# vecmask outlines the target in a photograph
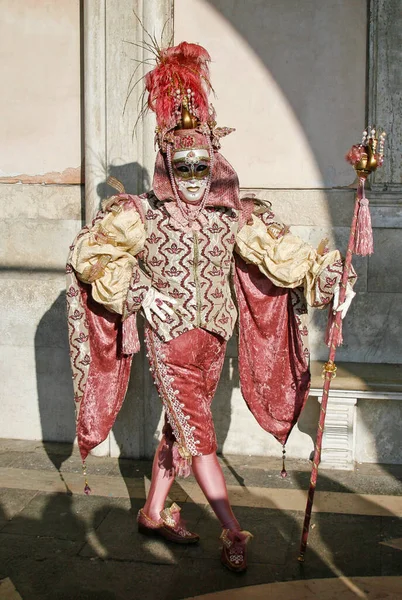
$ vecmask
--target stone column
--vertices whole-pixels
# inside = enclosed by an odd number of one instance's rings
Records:
[[[161,43],[162,29],[164,33],[163,44],[168,44],[173,32],[172,9],[173,0],[88,0],[84,5],[84,32],[85,158],[85,220],[90,222],[100,205],[102,199],[112,194],[113,190],[106,185],[107,176],[112,175],[122,182],[129,193],[140,193],[151,188],[155,156],[153,144],[155,122],[151,114],[139,119],[144,87],[143,75],[151,68],[151,64],[144,64],[152,55],[144,49],[143,42],[149,42],[148,33]],[[151,454],[157,419],[156,411],[159,405],[155,404],[153,418],[149,416],[151,391],[152,389],[145,356],[142,352],[134,358],[130,385],[122,411],[113,429],[113,434],[95,452],[100,455],[110,454],[137,457]]]
[[[401,159],[402,145],[402,0],[370,0],[369,43],[368,88],[368,123],[380,126],[387,132],[386,159],[383,168],[377,170],[372,179],[372,189],[376,192],[398,193],[402,197],[402,163]]]
[[[143,24],[146,31],[157,39],[158,43],[167,46],[173,42],[173,0],[144,0],[143,7]],[[149,113],[143,123],[143,160],[152,175],[155,159],[154,138],[155,118],[153,113]],[[152,56],[149,53],[145,53],[144,58]],[[163,33],[163,40],[161,38]]]
[[[85,166],[85,219],[87,223],[91,221],[99,205],[99,197],[97,193],[97,186],[105,179],[106,149],[106,103],[105,92],[106,88],[105,51],[106,0],[93,0],[84,4],[84,136],[85,142],[84,146]]]
[[[85,217],[87,222],[92,219],[103,197],[112,193],[104,184],[109,174],[121,180],[130,193],[139,193],[150,187],[154,161],[153,138],[154,121],[152,115],[137,121],[141,108],[141,98],[144,87],[142,77],[151,66],[140,63],[152,56],[142,48],[142,41],[149,41],[146,31],[159,41],[164,28],[164,43],[170,39],[173,31],[172,16],[172,0],[92,0],[84,3],[84,32],[85,152]]]
[[[374,242],[374,254],[368,258],[367,297],[359,299],[366,305],[370,304],[372,308],[363,312],[365,320],[361,319],[358,334],[370,325],[371,330],[370,335],[371,340],[382,338],[384,342],[383,346],[367,343],[366,360],[382,362],[400,362],[401,332],[399,309],[402,297],[402,262],[392,257],[400,257],[402,250],[402,103],[402,0],[370,0],[368,71],[368,123],[378,125],[387,132],[384,166],[376,171],[370,178],[371,191],[367,194],[370,199]],[[386,357],[387,348],[392,349]]]

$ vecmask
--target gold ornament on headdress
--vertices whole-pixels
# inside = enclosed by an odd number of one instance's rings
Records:
[[[181,120],[178,124],[176,128],[177,129],[194,129],[198,126],[198,121],[196,117],[191,114],[187,107],[183,104],[181,110]]]

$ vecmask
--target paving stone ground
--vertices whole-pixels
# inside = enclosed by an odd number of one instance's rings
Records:
[[[109,489],[124,490],[106,495],[72,494],[67,485],[63,488],[63,479],[81,472],[81,463],[76,450],[69,445],[0,440],[0,467],[7,475],[8,487],[0,487],[0,581],[0,600],[12,589],[24,600],[119,600],[138,599],[177,600],[227,590],[223,597],[231,598],[231,590],[264,584],[337,578],[394,577],[392,596],[384,594],[384,598],[402,598],[402,466],[358,465],[354,472],[321,470],[317,490],[335,498],[341,493],[344,507],[360,499],[364,508],[355,514],[336,512],[315,512],[312,518],[308,550],[304,565],[297,561],[304,511],[268,508],[260,501],[255,506],[243,506],[237,501],[235,512],[243,527],[253,532],[248,571],[243,574],[234,574],[224,569],[219,562],[219,524],[206,503],[198,495],[193,498],[176,483],[175,499],[181,497],[182,513],[189,527],[202,534],[200,544],[192,547],[178,546],[142,536],[136,530],[135,515],[142,505],[151,469],[150,461],[89,457],[88,473],[107,477]],[[310,464],[299,461],[288,461],[289,478],[281,479],[279,461],[264,458],[237,456],[221,458],[227,481],[233,494],[246,490],[275,489],[284,502],[291,491],[308,488]],[[63,492],[49,492],[49,477],[54,477]],[[130,481],[131,498],[123,484],[125,480]],[[382,499],[388,508],[378,515]],[[31,483],[34,474],[38,485]]]

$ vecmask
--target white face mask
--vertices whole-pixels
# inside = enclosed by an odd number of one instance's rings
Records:
[[[174,177],[180,197],[187,203],[195,205],[201,201],[208,183],[210,172],[210,161],[207,149],[191,149],[189,150],[181,150],[175,151],[172,157],[172,161]]]

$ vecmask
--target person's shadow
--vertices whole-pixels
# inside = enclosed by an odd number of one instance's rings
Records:
[[[147,170],[143,166],[136,162],[119,165],[109,165],[106,171],[106,176],[104,181],[97,186],[97,191],[100,201],[113,195],[116,194],[116,190],[107,183],[108,177],[113,177],[123,184],[123,185],[127,194],[140,194],[150,190],[151,186],[150,176]]]
[[[49,309],[43,316],[38,325],[34,339],[35,351],[36,375],[38,400],[43,444],[49,458],[59,473],[64,482],[63,476],[60,470],[62,465],[72,455],[75,434],[74,398],[69,355],[67,315],[66,317],[66,295],[64,289]],[[70,493],[66,484],[66,493]]]

